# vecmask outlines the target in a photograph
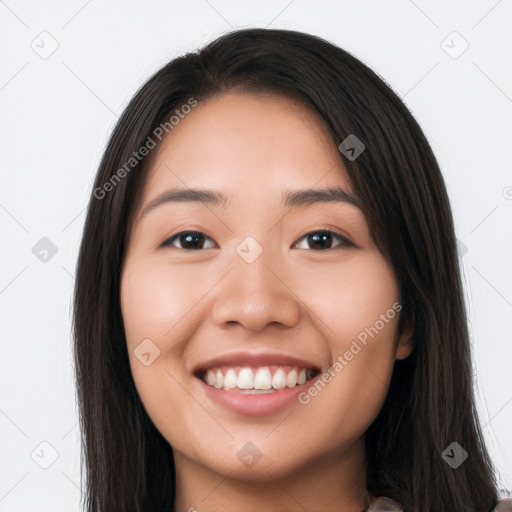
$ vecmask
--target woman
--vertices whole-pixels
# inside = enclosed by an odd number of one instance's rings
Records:
[[[225,34],[199,51],[176,58],[150,78],[130,102],[114,130],[98,170],[88,210],[78,262],[74,310],[76,374],[85,459],[87,510],[114,511],[318,510],[355,512],[378,510],[491,512],[498,500],[492,465],[483,442],[475,408],[467,325],[452,216],[441,172],[423,133],[403,103],[375,73],[351,55],[321,38],[293,31],[248,29]]]

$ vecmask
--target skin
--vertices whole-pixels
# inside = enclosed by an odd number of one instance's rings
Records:
[[[132,373],[140,398],[156,427],[173,447],[176,469],[176,511],[243,511],[338,510],[360,512],[368,503],[364,446],[364,434],[377,415],[384,401],[395,360],[407,357],[412,349],[409,335],[397,333],[398,315],[388,322],[307,405],[296,402],[275,414],[258,418],[238,414],[210,401],[191,368],[219,354],[239,350],[292,354],[313,362],[325,370],[350,349],[352,341],[400,299],[395,275],[372,240],[365,217],[359,208],[348,203],[323,203],[287,210],[280,203],[283,190],[336,187],[352,192],[338,150],[322,123],[310,112],[291,100],[271,95],[231,92],[198,104],[150,155],[148,175],[129,235],[121,281],[121,304]],[[171,187],[216,189],[231,198],[225,206],[207,205],[201,202],[166,202],[139,216],[147,204]],[[249,265],[235,250],[247,236],[252,236],[264,251]],[[317,248],[305,235],[326,230],[343,235],[355,245],[342,245],[337,236]],[[161,351],[148,367],[133,352],[147,338]],[[263,454],[257,463],[248,467],[236,455],[248,440]],[[167,247],[160,244],[182,230],[205,233],[195,244],[179,238]]]

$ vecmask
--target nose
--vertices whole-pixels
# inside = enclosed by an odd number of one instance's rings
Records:
[[[293,327],[299,322],[301,310],[301,302],[284,272],[279,271],[280,266],[273,264],[265,254],[265,250],[262,255],[250,264],[235,255],[231,271],[225,276],[220,284],[220,291],[214,304],[212,313],[214,321],[219,327],[235,323],[253,331],[260,331],[270,324],[277,324],[288,327]]]

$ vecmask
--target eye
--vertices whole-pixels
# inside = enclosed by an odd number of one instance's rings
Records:
[[[341,248],[348,247],[346,246],[354,247],[354,244],[345,237],[337,233],[327,230],[317,231],[311,232],[303,236],[300,240],[306,239],[306,244],[312,245],[313,249],[325,250]],[[341,241],[338,245],[332,247],[333,238],[336,238]],[[303,249],[306,247],[297,247]]]
[[[328,230],[309,232],[298,240],[305,240],[310,247],[296,247],[300,249],[309,248],[317,250],[327,250],[348,247],[354,247],[354,244],[344,236]],[[214,248],[204,246],[204,240],[212,241],[211,239],[202,233],[195,231],[183,231],[172,236],[162,243],[160,247],[165,247],[172,246],[181,249],[190,251],[203,249]],[[333,239],[338,239],[340,242],[333,247]],[[180,246],[174,244],[178,241]]]
[[[175,246],[174,243],[176,241],[180,241],[181,247],[176,248],[187,250],[191,250],[200,249],[204,248],[204,239],[212,240],[201,232],[191,231],[185,231],[176,234],[172,236],[163,242],[161,246],[163,247],[170,246]],[[210,246],[205,248],[211,248]]]

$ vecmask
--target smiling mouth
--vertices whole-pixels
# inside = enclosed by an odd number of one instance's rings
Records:
[[[285,389],[292,389],[302,385],[317,376],[320,372],[319,370],[312,368],[282,365],[272,365],[270,366],[253,367],[247,366],[230,367],[226,366],[214,367],[207,370],[197,371],[194,375],[208,385],[219,390],[235,392],[243,394],[262,394],[275,393]]]

